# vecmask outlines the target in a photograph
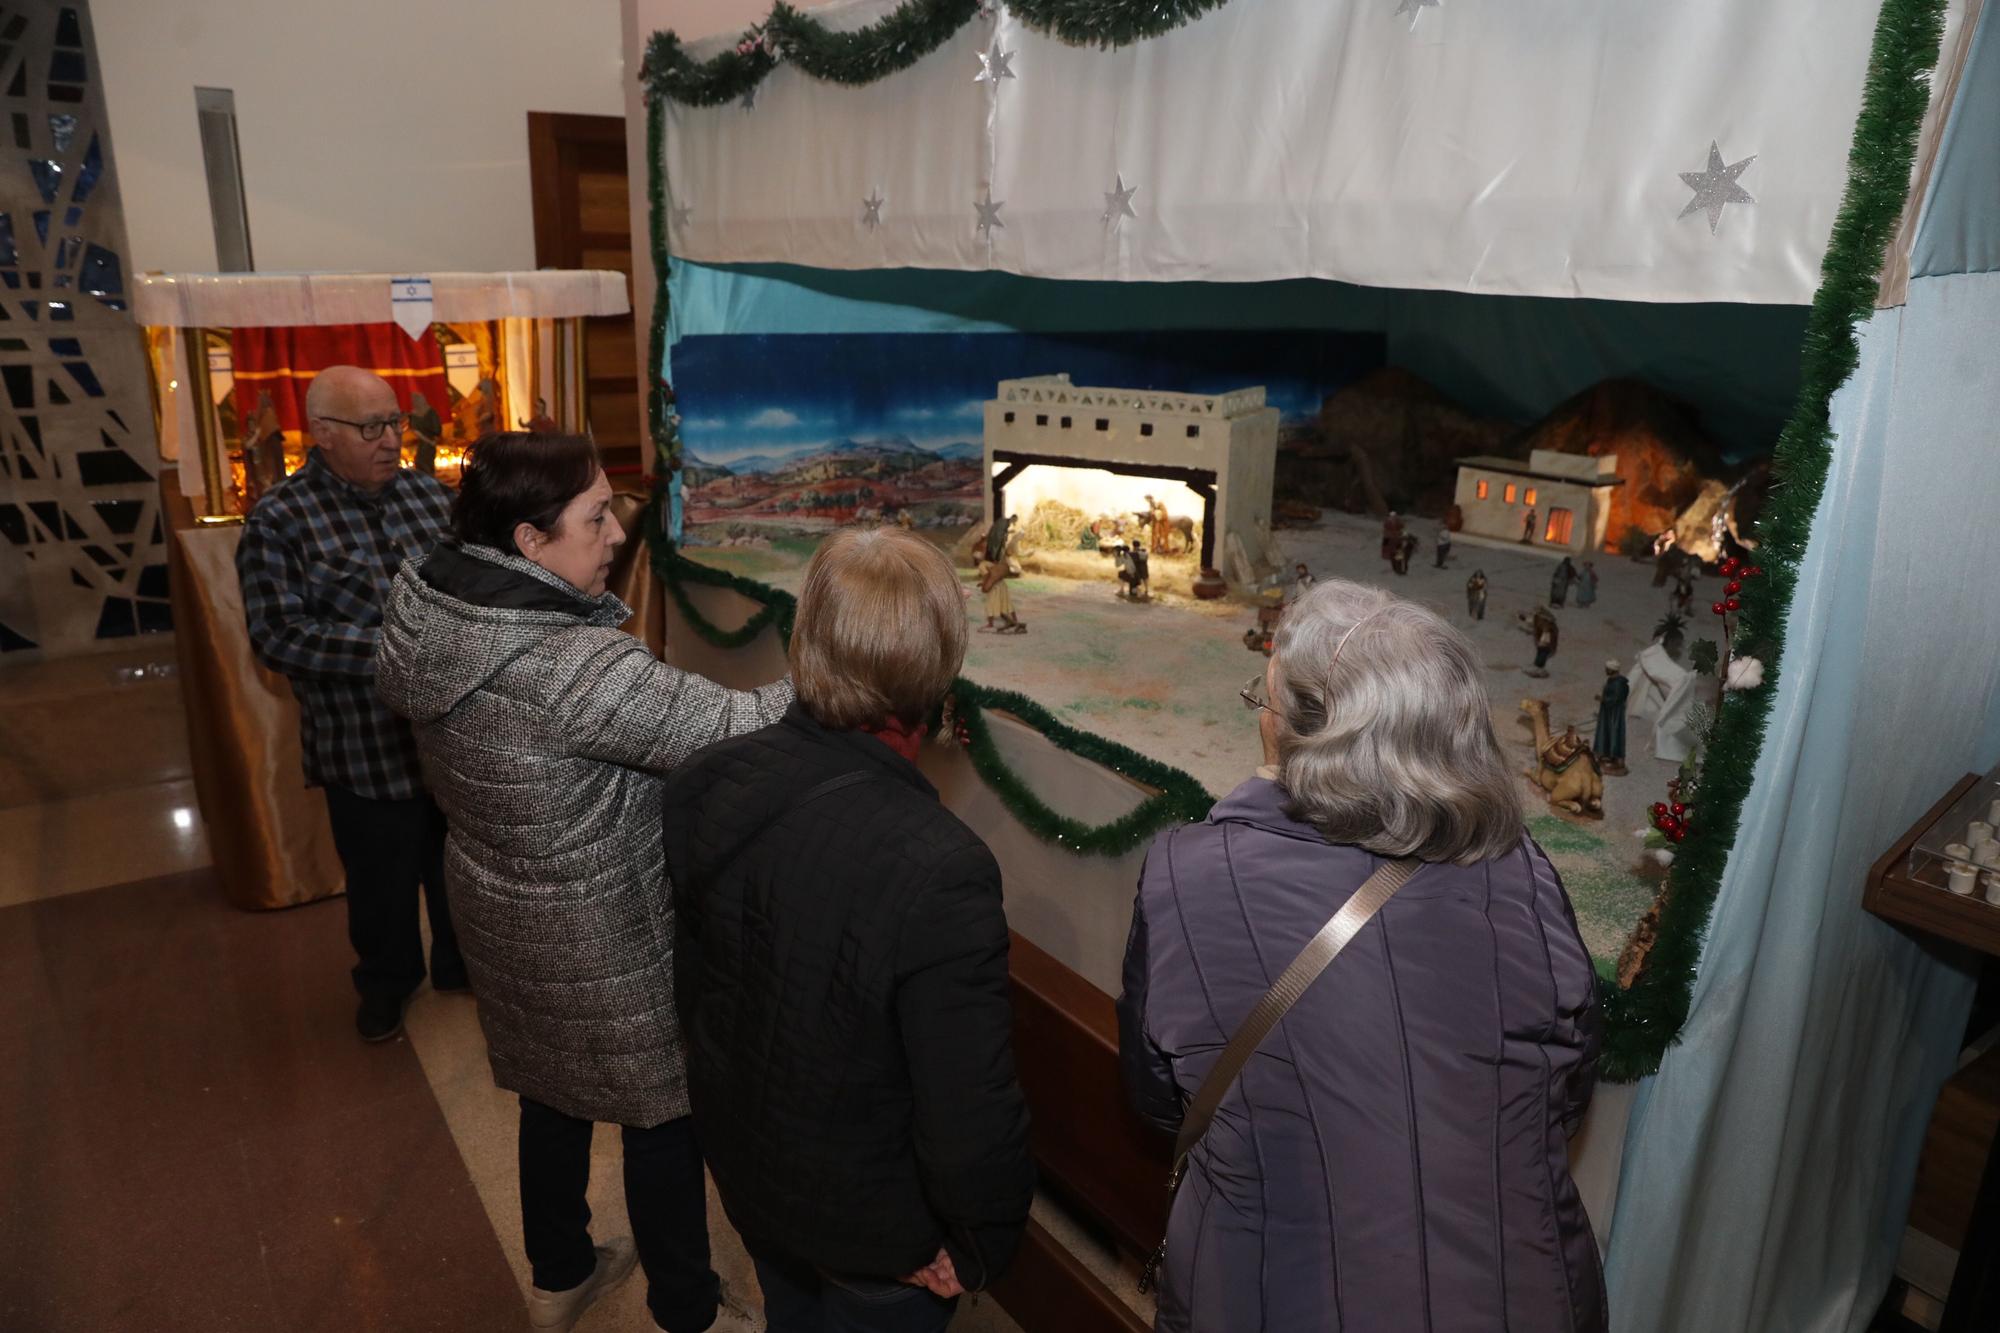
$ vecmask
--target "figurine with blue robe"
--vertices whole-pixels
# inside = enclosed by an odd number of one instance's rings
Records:
[[[1599,761],[1601,770],[1605,775],[1624,775],[1628,771],[1625,763],[1626,741],[1626,714],[1631,685],[1620,669],[1620,663],[1610,659],[1606,664],[1606,681],[1599,698],[1599,712],[1593,749]]]

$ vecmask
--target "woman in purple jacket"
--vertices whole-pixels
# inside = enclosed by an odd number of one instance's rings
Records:
[[[1163,1333],[1493,1333],[1601,1333],[1607,1326],[1603,1279],[1589,1221],[1568,1171],[1566,1146],[1591,1096],[1599,1034],[1595,975],[1558,875],[1522,826],[1521,802],[1492,730],[1481,663],[1465,636],[1427,609],[1360,584],[1325,580],[1289,608],[1279,628],[1264,692],[1245,692],[1261,719],[1266,766],[1216,805],[1206,821],[1164,833],[1150,852],[1134,913],[1119,1007],[1126,1086],[1141,1113],[1172,1131],[1231,1035],[1284,968],[1385,858],[1415,858],[1424,864],[1305,993],[1246,1065],[1196,1150],[1171,1214],[1156,1328]]]

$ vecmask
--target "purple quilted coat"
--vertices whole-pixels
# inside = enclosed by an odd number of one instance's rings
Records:
[[[1592,1094],[1599,1022],[1593,970],[1558,875],[1525,832],[1516,851],[1478,866],[1425,865],[1315,982],[1249,1062],[1197,1149],[1172,1213],[1156,1328],[1164,1333],[1599,1333],[1608,1326],[1602,1274],[1588,1219],[1568,1170],[1566,1146]],[[1119,1006],[1125,1082],[1141,1113],[1172,1130],[1223,1046],[1271,982],[1381,861],[1356,847],[1333,845],[1285,814],[1283,789],[1258,777],[1219,802],[1206,822],[1165,833],[1153,846],[1140,885]]]

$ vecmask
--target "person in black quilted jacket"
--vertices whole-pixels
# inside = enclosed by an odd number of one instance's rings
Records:
[[[945,555],[913,533],[884,528],[840,532],[818,550],[805,574],[790,651],[798,700],[779,723],[709,748],[668,780],[665,851],[677,906],[678,997],[696,1128],[724,1207],[755,1260],[771,1333],[823,1330],[942,1331],[960,1294],[993,1283],[1015,1255],[1033,1190],[1025,1106],[1011,1057],[1006,927],[998,866],[982,841],[944,807],[915,764],[925,725],[958,672],[967,639],[963,593]]]

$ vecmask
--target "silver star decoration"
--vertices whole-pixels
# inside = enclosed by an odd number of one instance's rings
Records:
[[[1136,213],[1130,204],[1139,187],[1124,187],[1120,174],[1114,177],[1114,191],[1104,192],[1105,206],[1102,221],[1108,226],[1115,228],[1123,217],[1136,218]]]
[[[1422,9],[1430,7],[1442,7],[1442,0],[1401,0],[1395,14],[1399,17],[1405,14],[1411,15],[1411,25],[1413,30]]]
[[[999,215],[1005,201],[992,201],[989,189],[985,201],[974,201],[978,216],[976,227],[983,238],[990,240],[992,229],[1004,229],[1005,225]]]
[[[885,202],[877,190],[872,190],[870,196],[862,200],[864,211],[861,221],[863,225],[872,231],[881,224],[881,210]]]
[[[678,231],[686,228],[690,220],[693,210],[692,205],[674,205],[671,210],[674,229]]]
[[[1725,165],[1716,142],[1712,141],[1706,171],[1678,173],[1684,184],[1694,191],[1694,195],[1677,217],[1682,218],[1705,210],[1712,235],[1716,232],[1725,205],[1732,203],[1755,203],[1754,197],[1736,183],[1741,174],[1757,158],[1754,154],[1737,162]]]
[[[997,40],[988,50],[978,54],[981,65],[980,73],[975,76],[975,82],[997,82],[1002,78],[1017,78],[1009,65],[1015,53],[1002,50]]]
[[[746,111],[754,109],[759,88],[758,84],[751,84],[746,90],[740,101],[740,107]]]

